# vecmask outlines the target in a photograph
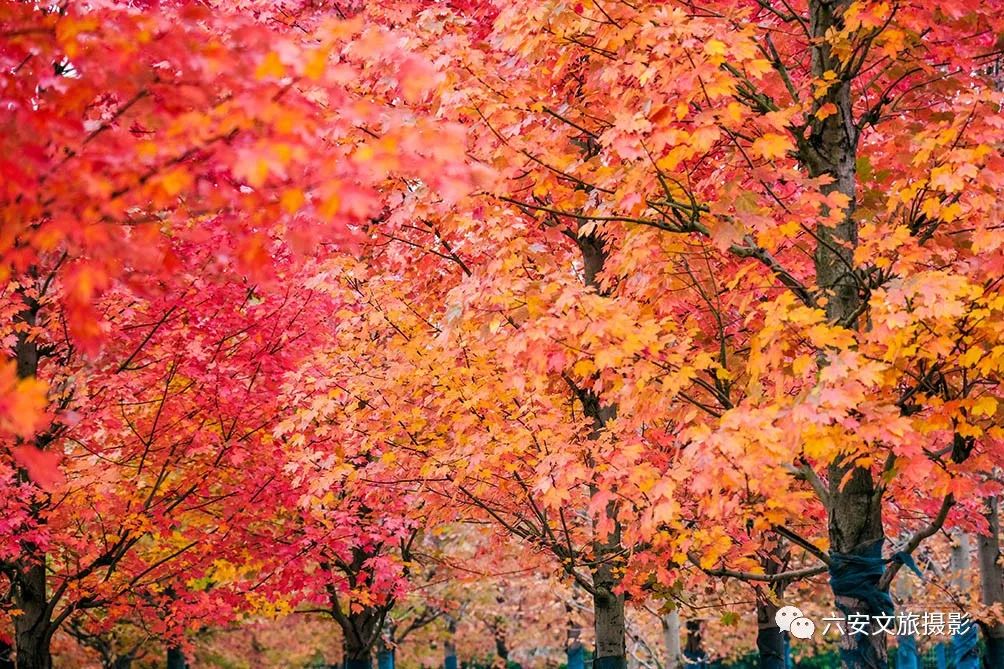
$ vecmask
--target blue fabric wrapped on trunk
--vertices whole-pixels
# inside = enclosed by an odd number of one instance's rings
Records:
[[[962,634],[954,635],[951,640],[951,646],[955,669],[979,669],[980,664],[979,651],[979,637],[976,623],[970,623]]]
[[[879,584],[888,563],[897,562],[903,564],[922,577],[920,572],[911,556],[904,552],[898,552],[889,558],[882,558],[883,539],[864,544],[848,554],[832,550],[829,554],[831,562],[829,567],[830,583],[834,595],[838,598],[837,607],[846,617],[855,614],[864,614],[870,617],[894,615],[895,607],[889,592],[880,588]],[[861,642],[852,644],[848,647],[841,645],[841,657],[847,667],[860,668],[885,667],[885,663],[879,658],[874,647],[862,637]],[[845,598],[856,600],[863,604],[863,608],[852,608],[838,599]]]

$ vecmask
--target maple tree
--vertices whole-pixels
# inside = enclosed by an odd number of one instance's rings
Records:
[[[838,606],[846,613],[877,614],[904,557],[949,519],[964,521],[960,500],[973,500],[983,484],[973,473],[989,470],[998,457],[996,330],[999,296],[997,18],[994,3],[933,9],[902,3],[839,2],[642,5],[599,3],[514,4],[502,10],[461,112],[481,125],[480,154],[507,178],[484,206],[479,236],[512,235],[514,246],[497,255],[497,274],[472,269],[480,287],[462,284],[454,294],[470,324],[454,358],[476,360],[471,339],[503,375],[500,385],[484,391],[485,405],[496,408],[507,391],[530,389],[510,410],[536,413],[544,395],[566,383],[586,418],[576,438],[555,439],[565,448],[607,442],[602,458],[586,451],[575,460],[605,466],[560,472],[561,491],[588,484],[592,510],[607,512],[602,544],[653,547],[677,569],[695,552],[702,567],[713,567],[743,535],[748,557],[762,535],[793,520],[826,517],[805,542],[832,572]],[[855,666],[884,665],[883,638],[846,639],[845,660]],[[489,386],[475,362],[468,377],[454,384],[469,395]],[[891,534],[900,557],[886,570],[882,545]],[[688,532],[679,510],[695,507],[699,531]],[[555,248],[564,234],[582,253],[581,261]],[[548,484],[537,461],[531,487]],[[866,587],[854,590],[840,584],[863,575]],[[611,656],[624,651],[615,629]],[[577,264],[589,289],[566,268]],[[929,517],[923,522],[907,510],[918,507]]]
[[[950,585],[979,614],[990,658],[1004,655],[1000,537],[1002,260],[1001,2],[836,0],[321,2],[207,2],[0,4],[0,94],[5,110],[0,155],[0,314],[8,356],[0,362],[0,566],[6,580],[3,612],[20,669],[50,668],[50,642],[64,627],[109,659],[116,631],[138,624],[177,660],[209,628],[324,610],[341,630],[345,667],[370,666],[372,649],[393,654],[412,613],[450,658],[593,643],[597,669],[652,662],[658,617],[677,612],[707,653],[733,657],[756,643],[764,667],[783,664],[784,638],[770,621],[779,604],[823,593],[844,615],[892,613],[905,565],[953,572],[940,530],[976,536],[979,570]],[[504,574],[513,555],[560,592],[529,616],[512,573],[499,593],[419,595],[432,573],[462,588],[461,563]],[[886,667],[886,637],[878,633],[839,639],[846,667]],[[456,528],[493,527],[493,555],[476,548],[485,538]]]
[[[10,447],[4,489],[12,511],[4,537],[19,667],[50,667],[48,645],[56,628],[83,608],[106,607],[113,618],[129,605],[164,621],[161,631],[205,613],[226,616],[235,595],[218,586],[229,563],[255,568],[226,550],[226,542],[242,554],[256,527],[246,512],[272,498],[268,466],[281,467],[281,459],[260,458],[267,445],[257,436],[279,412],[275,394],[258,395],[296,359],[296,312],[284,313],[299,261],[289,256],[318,243],[357,244],[361,226],[387,205],[378,189],[389,179],[412,174],[451,197],[465,190],[471,175],[457,162],[456,134],[392,100],[421,101],[436,72],[393,41],[388,27],[315,11],[247,13],[244,7],[159,4],[139,13],[125,3],[39,7],[29,3],[5,3],[2,12],[5,103],[3,225],[5,340],[12,345],[15,361],[4,365],[4,436],[22,441]],[[375,70],[383,58],[399,62],[401,78],[390,81]]]

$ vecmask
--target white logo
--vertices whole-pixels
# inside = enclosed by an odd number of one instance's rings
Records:
[[[791,624],[790,632],[793,637],[800,639],[811,639],[814,633],[815,627],[813,621],[805,617],[800,617],[792,621]]]
[[[784,606],[777,611],[775,615],[775,621],[778,627],[783,631],[790,632],[793,637],[800,639],[808,639],[812,637],[815,631],[815,626],[812,620],[805,617],[800,609],[794,606]]]

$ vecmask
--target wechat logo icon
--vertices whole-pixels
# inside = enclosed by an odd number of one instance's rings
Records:
[[[783,631],[787,631],[794,637],[800,639],[811,639],[815,631],[815,625],[813,621],[804,616],[801,610],[794,606],[784,606],[777,611],[775,615],[775,621],[778,627]]]

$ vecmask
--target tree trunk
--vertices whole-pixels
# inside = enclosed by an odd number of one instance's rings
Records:
[[[455,638],[457,623],[453,616],[447,616],[447,636],[444,645],[444,669],[458,669],[458,662],[456,652]]]
[[[775,615],[779,609],[775,603],[764,597],[757,597],[757,612],[758,628],[757,639],[758,665],[760,669],[786,669],[786,650],[785,635],[776,624]]]
[[[566,659],[567,669],[585,669],[585,649],[581,640],[582,628],[576,617],[576,612],[579,602],[579,590],[573,585],[572,596],[572,601],[565,601],[566,619]]]
[[[346,614],[335,596],[331,599],[332,613],[342,632],[343,638],[343,669],[372,669],[372,649],[379,640],[386,615],[392,605],[391,603],[376,607],[369,607]],[[366,558],[364,552],[360,551],[354,557],[355,564],[361,565]]]
[[[686,666],[692,669],[706,669],[708,662],[707,655],[703,647],[703,643],[700,620],[690,620],[686,622],[687,638],[684,653],[684,657],[686,661]]]
[[[377,657],[377,665],[378,669],[394,669],[395,665],[395,655],[393,649],[386,647],[382,647],[378,650]]]
[[[379,635],[382,624],[383,616],[380,610],[369,608],[344,617],[346,624],[342,624],[344,656],[344,669],[372,669],[372,661],[371,650]]]
[[[955,535],[956,542],[952,550],[950,558],[950,567],[954,586],[961,592],[965,592],[969,585],[969,572],[971,564],[971,543],[970,536],[962,531],[957,531]],[[978,634],[975,625],[971,625],[966,633],[954,635],[950,638],[955,669],[977,669],[979,663],[978,650]]]
[[[593,665],[595,669],[626,669],[625,639],[625,602],[623,594],[617,594],[613,591],[618,582],[612,572],[612,565],[605,563],[593,572],[593,582],[595,593],[593,599],[596,652]]]
[[[881,559],[884,536],[881,514],[881,493],[875,489],[871,473],[861,468],[851,470],[840,465],[832,465],[829,472],[831,505],[829,522],[831,547],[834,563],[831,567],[831,583],[836,605],[844,617],[865,615],[869,621],[880,614],[892,614],[891,606],[885,606],[875,597],[880,594],[879,581],[884,570]],[[840,650],[842,659],[847,669],[887,669],[887,640],[885,634],[843,634],[840,639]],[[850,478],[841,491],[840,484],[846,474]]]
[[[361,655],[356,657],[349,658],[347,654],[344,661],[344,669],[372,669],[372,660],[369,652],[366,652]]]
[[[594,625],[596,649],[593,665],[594,669],[626,669],[626,626],[624,606],[625,596],[614,592],[620,581],[613,571],[618,564],[614,556],[622,552],[620,527],[617,521],[616,504],[611,502],[605,511],[615,526],[609,536],[604,538],[595,537],[593,542],[594,560],[599,566],[592,570],[594,614]],[[577,243],[583,257],[584,283],[603,295],[598,279],[607,258],[607,252],[603,239],[594,233],[577,237]],[[593,441],[600,436],[607,423],[615,417],[617,412],[616,406],[604,405],[600,397],[591,391],[581,391],[577,392],[583,407],[583,413],[592,419],[593,427],[589,436]],[[594,495],[597,491],[591,488]]]
[[[187,669],[187,663],[182,649],[178,647],[169,647],[167,654],[167,669]]]
[[[503,661],[503,664],[508,664],[509,650],[504,629],[504,621],[499,621],[498,625],[493,628],[493,634],[497,657]]]
[[[989,526],[989,535],[978,537],[978,555],[980,574],[980,586],[982,603],[989,606],[997,603],[1004,604],[1004,570],[1001,563],[999,501],[997,497],[992,497],[987,500],[986,515]],[[982,626],[986,647],[986,655],[983,665],[989,668],[1004,667],[1004,624],[995,623]]]
[[[14,575],[13,592],[14,607],[22,612],[14,621],[15,633],[16,665],[18,669],[52,669],[50,643],[52,632],[47,604],[45,558],[34,545],[26,544],[19,571]],[[15,347],[18,379],[37,377],[39,360],[38,343],[23,332],[18,335]],[[38,302],[32,298],[24,297],[26,307],[17,318],[29,326],[35,325],[39,308]],[[31,508],[33,517],[38,518],[38,505],[34,501]],[[27,472],[19,469],[18,475],[24,482],[28,480]]]
[[[758,626],[757,641],[758,660],[760,669],[787,669],[789,662],[789,644],[788,633],[781,630],[776,623],[776,614],[779,608],[777,602],[781,601],[786,584],[783,580],[770,584],[766,590],[759,587],[755,588],[756,596],[756,610]],[[766,574],[771,575],[777,574],[783,569],[782,565],[787,563],[790,551],[786,543],[780,540],[768,556],[761,559],[761,564]]]
[[[131,656],[118,656],[115,660],[109,669],[131,669],[133,660]]]
[[[917,642],[915,636],[911,634],[897,635],[897,644],[895,664],[896,669],[921,669],[921,657],[917,647]],[[912,580],[907,578],[897,580],[895,591],[899,600],[912,602],[914,588]]]
[[[16,652],[16,665],[18,669],[51,669],[52,663],[50,651],[51,625],[47,612],[46,587],[46,577],[44,564],[35,564],[19,575],[15,598],[16,606],[23,613],[15,618]]]
[[[346,643],[344,646],[344,669],[372,669],[372,660],[369,648],[364,649],[356,647],[352,644]]]
[[[662,616],[661,621],[664,645],[666,654],[665,665],[666,669],[679,669],[683,666],[682,659],[682,653],[680,631],[680,621],[679,610],[675,609],[669,613]]]
[[[0,641],[0,669],[15,669],[14,658],[14,649],[12,644],[4,641]]]
[[[810,27],[814,42],[811,53],[813,74],[822,79],[827,72],[840,73],[837,79],[813,105],[833,104],[837,112],[813,124],[809,136],[799,141],[799,154],[813,177],[831,177],[831,182],[821,188],[824,195],[838,192],[847,197],[848,202],[838,223],[832,226],[821,225],[815,230],[818,241],[814,258],[816,282],[826,299],[825,310],[829,321],[856,330],[861,299],[854,276],[846,269],[853,266],[853,253],[858,241],[858,225],[854,218],[856,191],[856,155],[858,132],[854,123],[851,84],[857,72],[848,70],[827,43],[827,31],[840,29],[843,13],[850,4],[849,0],[809,0]],[[882,572],[881,554],[884,537],[881,512],[882,492],[875,484],[871,471],[843,461],[846,454],[841,454],[829,467],[828,521],[831,550],[838,554],[831,572],[831,582],[836,604],[844,616],[891,614],[890,600],[877,588]],[[846,666],[853,669],[887,669],[886,635],[859,634],[841,636],[841,655]]]

